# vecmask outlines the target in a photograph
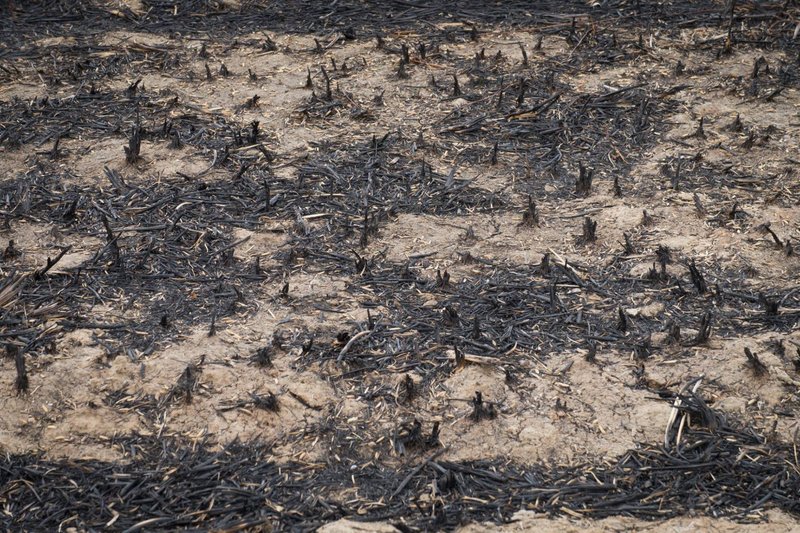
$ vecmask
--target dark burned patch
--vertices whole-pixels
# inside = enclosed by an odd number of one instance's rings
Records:
[[[179,78],[188,77],[188,72],[183,68],[187,58],[184,50],[172,44],[167,44],[156,46],[131,43],[122,46],[99,43],[99,38],[97,34],[88,36],[79,44],[63,44],[40,46],[27,42],[14,50],[13,54],[6,57],[39,59],[43,57],[58,57],[60,69],[53,72],[43,72],[42,79],[49,88],[58,88],[69,84],[86,83],[87,93],[94,95],[99,94],[94,86],[123,74],[152,71],[180,71]],[[10,82],[17,78],[19,71],[0,69],[0,81]],[[131,96],[135,95],[142,79],[128,87],[127,93]]]
[[[670,157],[663,161],[660,167],[660,175],[651,180],[643,180],[637,191],[644,194],[654,187],[699,193],[709,198],[703,207],[718,219],[721,210],[728,208],[727,219],[731,220],[747,218],[746,214],[733,212],[731,201],[749,202],[771,193],[771,202],[780,202],[784,195],[788,198],[797,196],[800,192],[794,169],[789,166],[772,174],[758,174],[739,168],[728,162],[709,162],[697,153],[687,154]]]
[[[632,162],[658,139],[656,134],[665,130],[664,120],[678,105],[670,99],[661,97],[663,90],[646,82],[596,93],[581,93],[565,81],[576,74],[563,71],[561,63],[543,64],[528,68],[517,67],[498,74],[483,73],[482,81],[474,86],[475,102],[462,105],[435,125],[442,139],[454,139],[466,143],[467,155],[489,153],[493,143],[503,149],[503,159],[513,170],[519,181],[516,187],[520,192],[535,193],[537,197],[572,197],[572,188],[579,195],[588,195],[591,189],[591,177],[586,184],[587,177],[592,172],[626,174]],[[547,194],[546,189],[555,184],[557,192]],[[624,150],[626,157],[620,159],[618,150]]]
[[[20,332],[30,348],[45,343],[48,337],[41,337],[34,331],[52,314],[62,316],[61,325],[64,329],[87,328],[104,330],[107,337],[125,345],[127,350],[152,351],[152,344],[172,332],[174,324],[190,324],[248,312],[253,309],[248,296],[266,277],[262,274],[254,275],[248,262],[235,259],[231,251],[239,244],[231,239],[233,227],[255,228],[264,205],[264,185],[247,176],[231,181],[189,183],[183,179],[159,183],[125,182],[115,177],[116,185],[109,188],[65,185],[60,175],[33,170],[24,178],[0,184],[9,220],[24,219],[54,224],[64,233],[98,237],[101,241],[92,258],[71,272],[24,275],[7,279],[7,287],[16,280],[21,280],[15,290],[15,305],[4,310],[7,317],[22,316],[36,317],[28,322],[29,333]],[[95,306],[116,305],[124,319],[112,322],[103,322],[92,317]],[[49,309],[48,313],[34,313],[43,306]],[[112,343],[109,347],[114,353],[121,346]]]
[[[173,331],[174,323],[210,322],[212,335],[219,319],[252,310],[250,294],[267,275],[234,257],[233,250],[242,243],[231,240],[233,228],[257,229],[266,219],[295,220],[296,230],[288,256],[289,265],[299,255],[318,262],[348,260],[347,249],[365,245],[391,216],[401,212],[451,214],[498,209],[504,199],[407,156],[408,142],[394,134],[342,146],[330,145],[299,169],[299,181],[276,177],[245,154],[228,153],[228,146],[242,145],[242,135],[257,136],[257,124],[243,130],[221,122],[218,134],[208,133],[209,118],[188,124],[166,122],[156,135],[166,136],[182,128],[184,140],[214,153],[214,164],[236,170],[232,179],[208,181],[179,178],[155,182],[135,179],[107,169],[110,187],[67,185],[63,174],[51,164],[37,160],[27,175],[1,184],[7,224],[22,218],[55,225],[64,233],[98,237],[104,242],[89,261],[71,273],[32,276],[17,292],[18,307],[6,312],[15,316],[48,303],[58,305],[57,312],[71,317],[60,324],[66,329],[82,327],[105,330],[107,337],[126,343],[126,350],[151,351],[154,342]],[[23,142],[40,141],[55,130],[66,112],[61,102],[17,103],[11,105],[12,114],[35,117],[17,124]],[[154,112],[151,122],[157,122],[160,106],[146,97],[136,104],[108,94],[97,101],[88,100],[80,105],[103,107],[108,114],[105,123],[85,122],[75,114],[74,134],[99,135],[113,127],[111,116],[130,114],[132,106],[142,112]],[[91,318],[93,307],[113,302],[133,318],[106,324]],[[328,222],[312,228],[303,216],[324,213]],[[48,340],[35,334],[24,336],[29,349]],[[37,105],[47,111],[32,113]],[[366,273],[366,262],[357,270]],[[87,113],[71,108],[70,113]]]
[[[773,307],[765,306],[763,295],[741,274],[726,270],[715,264],[698,264],[682,257],[673,257],[686,265],[682,276],[628,278],[626,261],[623,257],[609,269],[580,271],[569,265],[551,265],[546,276],[539,267],[485,266],[486,277],[475,277],[441,286],[435,280],[416,277],[406,267],[377,261],[367,274],[355,279],[348,289],[355,294],[369,298],[368,302],[386,307],[387,314],[376,319],[371,327],[367,324],[356,326],[370,332],[342,358],[340,344],[318,344],[302,354],[306,364],[330,360],[345,361],[353,371],[342,373],[356,388],[369,387],[361,373],[384,369],[416,368],[443,377],[449,373],[451,365],[445,353],[447,347],[457,346],[473,354],[491,357],[506,368],[525,367],[529,353],[535,353],[540,357],[584,347],[587,342],[618,348],[623,353],[633,350],[648,356],[659,349],[650,345],[649,337],[654,333],[670,332],[674,327],[697,330],[705,336],[684,340],[687,347],[705,343],[711,334],[729,338],[744,334],[753,335],[773,330],[788,332],[800,321],[800,314],[795,310],[800,302],[800,294],[790,287],[776,288],[776,295],[768,298]],[[660,294],[654,301],[663,304],[665,310],[654,316],[629,318],[621,310],[636,305],[636,296],[655,290]],[[692,283],[692,266],[697,276],[703,276],[703,293]],[[436,307],[426,302],[432,292],[438,298]],[[777,302],[788,308],[784,311],[772,312]],[[345,259],[339,266],[345,271],[350,266]],[[660,249],[653,252],[653,263],[658,260]]]
[[[426,160],[424,153],[415,154],[416,147],[414,139],[405,137],[402,132],[388,132],[384,135],[345,144],[325,143],[317,145],[318,155],[299,168],[300,187],[297,192],[307,202],[310,209],[327,208],[346,213],[356,207],[371,207],[399,213],[421,213],[443,215],[451,215],[498,210],[507,203],[504,197],[473,185],[468,180],[460,179],[453,168],[436,168]],[[358,201],[359,206],[349,206],[354,201]]]
[[[96,88],[85,83],[73,82],[77,84],[75,94],[63,98],[46,96],[29,101],[15,99],[0,102],[0,143],[13,147],[34,143],[38,146],[59,139],[102,139],[112,136],[120,139],[120,154],[134,129],[138,127],[140,139],[166,143],[176,134],[184,144],[201,149],[210,156],[215,150],[222,151],[226,148],[242,147],[246,142],[255,144],[265,138],[249,138],[248,126],[234,123],[218,115],[202,113],[185,105],[178,95],[169,91],[153,92],[140,87],[135,83],[125,90],[117,91]],[[221,154],[213,160],[217,166],[226,163]],[[141,153],[145,159],[148,153]]]
[[[178,31],[206,32],[218,38],[265,30],[324,33],[335,29],[344,41],[366,36],[372,37],[387,30],[402,28],[420,28],[444,41],[480,41],[483,25],[500,24],[511,26],[525,26],[541,22],[546,28],[545,32],[572,41],[574,45],[591,44],[595,38],[591,34],[583,36],[586,28],[564,19],[563,13],[574,14],[579,21],[611,22],[621,26],[638,26],[670,30],[722,25],[728,22],[736,29],[744,24],[743,39],[753,23],[748,4],[736,5],[732,11],[719,2],[713,1],[632,2],[617,0],[591,6],[583,0],[548,0],[536,3],[535,10],[524,0],[486,2],[475,0],[464,2],[455,11],[445,0],[421,4],[345,1],[331,7],[309,0],[294,0],[277,4],[264,0],[236,4],[203,0],[142,0],[142,12],[134,12],[126,7],[114,6],[114,16],[109,12],[112,8],[99,2],[55,0],[45,4],[7,3],[2,7],[13,15],[3,18],[4,26],[16,29],[17,34],[45,29],[56,35],[63,35],[83,28],[102,29],[109,31],[135,28],[155,33],[168,33]],[[777,1],[763,2],[762,10],[768,15],[782,15],[786,3]],[[777,30],[787,31],[786,41],[791,37],[794,26],[790,21],[779,20]],[[447,24],[437,27],[437,23],[452,22],[454,18],[464,24],[454,27]],[[715,38],[701,46],[721,48]],[[728,50],[737,44],[737,39],[731,39]],[[771,43],[756,40],[755,44],[766,46]],[[613,35],[604,36],[613,45]]]
[[[31,527],[53,529],[67,521],[82,529],[106,528],[110,520],[119,530],[146,524],[160,529],[209,528],[226,529],[269,525],[281,530],[314,526],[349,515],[369,520],[401,520],[406,526],[423,529],[450,529],[471,520],[507,521],[521,507],[541,513],[599,518],[623,514],[648,520],[668,518],[690,513],[755,519],[753,505],[800,513],[795,495],[800,488],[792,445],[778,444],[710,409],[698,395],[681,395],[681,413],[691,421],[670,448],[646,444],[604,464],[569,466],[519,465],[502,461],[453,462],[438,459],[438,452],[400,466],[373,460],[354,469],[350,463],[277,463],[267,459],[272,449],[260,444],[235,442],[216,452],[206,444],[138,436],[115,439],[115,444],[131,454],[131,461],[111,464],[98,461],[56,461],[21,455],[4,455],[2,464],[10,527],[25,529]],[[399,429],[404,447],[429,448],[421,423],[415,420]],[[432,485],[438,488],[435,501],[428,500]],[[666,398],[671,401],[680,395],[667,393]],[[408,513],[411,504],[418,512]],[[173,496],[164,499],[164,490]]]
[[[349,264],[344,272],[366,275],[373,261],[353,251],[368,245],[386,224],[401,213],[429,214],[452,216],[503,210],[509,202],[506,197],[473,185],[469,180],[457,178],[454,169],[436,169],[422,157],[413,155],[414,142],[400,133],[390,132],[383,135],[341,144],[329,142],[315,144],[318,153],[298,167],[298,180],[278,177],[271,180],[270,191],[274,196],[269,215],[295,221],[290,240],[290,247],[278,256],[290,267],[301,256],[307,264],[336,269],[336,265]],[[307,217],[322,221],[312,224],[307,221]]]

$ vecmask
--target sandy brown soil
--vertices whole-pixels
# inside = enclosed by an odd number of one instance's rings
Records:
[[[763,56],[771,75],[797,60],[786,50],[741,46],[712,62],[709,50],[697,45],[721,30],[703,27],[645,35],[645,54],[559,77],[575,93],[602,93],[642,83],[652,88],[654,101],[670,86],[685,85],[677,94],[662,97],[672,105],[653,142],[636,151],[617,149],[597,173],[589,197],[562,194],[566,186],[542,174],[531,177],[541,221],[536,228],[520,225],[527,200],[524,156],[505,144],[495,165],[490,162],[491,143],[452,139],[441,133],[448,117],[470,112],[472,100],[447,96],[454,72],[468,85],[464,69],[483,48],[490,58],[501,52],[507,70],[521,69],[524,42],[532,73],[576,51],[565,39],[547,35],[536,52],[537,27],[514,29],[482,26],[480,40],[443,43],[433,58],[412,60],[405,78],[398,77],[398,56],[376,47],[375,39],[323,39],[324,53],[315,53],[315,35],[269,31],[276,51],[248,44],[236,47],[212,37],[115,30],[96,34],[96,42],[114,51],[153,49],[180,53],[180,67],[158,71],[148,62],[130,62],[118,73],[96,82],[101,90],[122,92],[138,78],[145,93],[162,100],[177,97],[186,112],[245,125],[259,120],[265,145],[277,156],[270,164],[275,176],[297,181],[302,167],[334,144],[395,132],[425,140],[410,157],[507,200],[506,209],[442,214],[403,212],[387,218],[359,255],[412,266],[416,275],[429,281],[445,270],[453,283],[484,278],[500,269],[515,270],[538,264],[545,253],[576,266],[581,277],[613,270],[619,279],[646,279],[661,244],[672,251],[668,275],[689,280],[684,260],[695,259],[711,281],[741,274],[743,291],[781,295],[797,290],[800,258],[777,247],[762,225],[766,222],[785,243],[800,243],[800,180],[796,171],[800,139],[799,88],[791,83],[773,99],[745,94],[755,60]],[[48,458],[127,460],[127,451],[116,439],[128,435],[178,435],[223,445],[236,439],[273,442],[272,460],[312,462],[348,461],[342,452],[414,462],[394,445],[398,424],[418,418],[427,430],[438,420],[444,460],[459,461],[503,458],[519,463],[570,464],[611,459],[640,444],[662,441],[670,406],[653,391],[678,389],[694,377],[705,376],[701,393],[714,408],[787,443],[798,430],[800,334],[797,322],[752,330],[749,320],[762,312],[754,302],[750,316],[740,314],[741,335],[729,330],[696,347],[670,343],[665,328],[651,333],[652,355],[642,363],[628,346],[599,343],[596,362],[586,361],[586,346],[559,351],[510,349],[499,358],[483,357],[466,347],[467,363],[434,377],[400,364],[364,371],[329,358],[309,359],[301,347],[307,337],[340,352],[337,333],[359,329],[371,315],[389,321],[393,301],[376,302],[367,291],[350,291],[354,277],[297,262],[287,270],[280,257],[291,249],[297,221],[266,216],[258,228],[232,230],[236,261],[258,260],[271,277],[258,284],[246,309],[218,319],[216,335],[208,336],[208,323],[183,324],[151,349],[111,357],[102,329],[64,327],[58,309],[49,316],[55,343],[51,351],[28,358],[29,391],[16,395],[14,359],[0,358],[0,451],[10,454],[41,453]],[[63,186],[110,187],[103,169],[118,171],[130,183],[231,180],[231,170],[213,166],[214,152],[188,144],[176,151],[157,138],[144,140],[137,163],[124,161],[125,131],[99,138],[80,134],[63,138],[58,159],[47,159],[52,142],[11,147],[0,142],[0,182],[18,180],[41,162],[64,175]],[[2,276],[40,268],[64,246],[73,246],[52,273],[72,273],[105,245],[105,236],[67,233],[49,221],[30,217],[12,219],[0,236],[4,245],[12,239],[21,254],[1,263]],[[796,531],[795,518],[775,511],[762,515],[767,524],[747,525],[707,518],[678,518],[653,524],[620,517],[595,521],[544,518],[522,511],[500,531],[645,530]],[[620,307],[631,325],[677,320],[662,298],[674,288],[668,283],[627,294],[625,301],[610,301],[575,285],[564,293],[612,322]],[[30,61],[3,59],[20,74],[0,82],[0,102],[70,99],[76,84],[47,84]],[[100,301],[88,312],[96,323],[145,318],[149,304],[130,302],[121,287],[118,301]],[[307,111],[312,90],[304,86],[310,68],[316,95],[325,92],[320,66],[328,68],[344,104],[323,116]],[[163,402],[190,363],[202,368],[191,402]],[[470,420],[475,390],[497,406],[498,417],[477,423]],[[280,411],[234,406],[250,394],[275,393]],[[443,309],[447,293],[422,287],[417,295],[424,308]],[[598,222],[597,241],[587,245],[577,243],[586,215]],[[745,363],[744,347],[757,353],[768,372],[757,377]],[[391,47],[419,40],[412,29],[386,34]],[[257,367],[250,357],[264,346],[273,346],[270,367]],[[421,395],[411,403],[402,401],[405,376],[417,384]],[[334,213],[304,213],[309,226],[323,229]],[[674,188],[669,184],[675,158],[681,158],[686,181]],[[322,426],[351,431],[352,442],[334,442],[334,433],[317,431]],[[35,42],[42,50],[71,43],[68,36]],[[452,346],[437,347],[438,361],[456,360]],[[262,42],[265,31],[236,36],[243,43]],[[340,522],[319,531],[362,530]],[[629,234],[635,249],[623,255],[623,233]],[[728,128],[738,114],[745,127],[741,132]],[[798,316],[793,304],[779,309],[782,316]],[[727,167],[740,176],[715,182]],[[255,94],[261,99],[251,110],[241,106]],[[460,531],[482,531],[491,526],[476,523]],[[614,195],[614,176],[619,177],[624,195]],[[577,161],[564,162],[569,173],[577,176]],[[432,75],[448,90],[431,89]],[[673,74],[679,60],[685,67],[680,77]],[[232,75],[217,75],[223,62]],[[288,281],[291,298],[279,295]],[[636,40],[621,29],[617,39]],[[735,203],[742,216],[728,216]],[[694,135],[702,118],[704,136]],[[684,340],[697,333],[685,326]],[[705,211],[698,213],[694,193]]]
[[[521,511],[514,516],[510,524],[501,526],[488,523],[471,525],[457,530],[463,533],[476,533],[482,531],[522,532],[533,531],[548,533],[577,533],[583,531],[606,531],[623,532],[646,531],[668,531],[677,533],[687,531],[741,532],[754,533],[767,532],[786,533],[799,530],[796,520],[779,512],[769,513],[769,523],[753,524],[744,524],[722,519],[714,520],[706,518],[679,518],[656,523],[649,523],[623,518],[612,518],[594,521],[561,519],[556,520],[525,511]],[[318,530],[325,533],[363,532],[376,533],[393,533],[400,530],[387,524],[372,524],[350,521],[344,519],[322,527]]]

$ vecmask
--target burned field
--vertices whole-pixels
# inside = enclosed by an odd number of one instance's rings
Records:
[[[799,159],[800,11],[792,2],[362,2],[48,1],[0,6],[0,334],[1,338],[0,513],[5,528],[33,530],[307,530],[356,526],[386,531],[512,529],[584,528],[713,527],[790,530],[800,512],[797,414],[800,406]]]

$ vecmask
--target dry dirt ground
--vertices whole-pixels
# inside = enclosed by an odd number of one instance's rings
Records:
[[[419,5],[343,3],[155,2],[36,3],[5,8],[0,50],[0,203],[2,215],[2,336],[9,356],[0,359],[0,449],[5,455],[66,464],[76,460],[126,464],[138,439],[173,438],[217,450],[234,441],[267,443],[263,460],[280,464],[387,468],[402,472],[388,492],[428,456],[455,464],[544,465],[610,464],[630,450],[662,444],[674,393],[702,375],[699,395],[717,412],[783,447],[795,442],[800,386],[800,208],[800,79],[794,10],[766,2],[729,4],[713,2],[678,4],[639,2],[487,4],[468,2],[431,11]],[[557,516],[504,508],[498,515],[449,515],[439,524],[372,513],[384,498],[364,493],[355,479],[327,497],[342,504],[323,521],[266,520],[275,528],[314,527],[354,514],[373,518],[377,524],[333,522],[322,531],[389,530],[400,527],[524,530],[797,530],[791,505],[765,501],[722,519],[685,515],[651,523],[624,509],[596,521],[580,518],[580,509]],[[138,127],[143,132],[138,157],[125,159]],[[429,490],[415,495],[426,510],[438,497]],[[480,392],[489,414],[476,417],[475,393]],[[251,19],[266,9],[275,16],[259,27]],[[587,189],[579,190],[582,167],[594,174]],[[20,384],[19,359],[27,372],[27,387]],[[439,441],[423,442],[437,425]]]

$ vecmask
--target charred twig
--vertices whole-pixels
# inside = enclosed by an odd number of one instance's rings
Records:
[[[29,381],[26,368],[24,353],[17,345],[10,343],[6,344],[7,355],[10,359],[12,356],[15,362],[16,371],[15,388],[18,394],[28,391],[29,385]]]
[[[714,429],[718,426],[718,420],[714,414],[697,394],[704,378],[702,374],[700,377],[685,384],[675,398],[666,427],[664,441],[664,448],[668,450],[679,447],[681,442],[683,433],[688,423],[690,413],[695,412],[699,414],[705,426]],[[678,421],[678,417],[682,410],[683,413]],[[687,393],[690,386],[692,390]]]
[[[679,344],[681,340],[681,330],[680,325],[674,322],[670,322],[667,329],[667,338],[669,343],[675,344]]]
[[[621,307],[618,307],[618,319],[616,329],[621,332],[625,333],[628,329],[628,319],[627,315]]]
[[[452,92],[453,97],[458,97],[462,95],[462,93],[457,76],[456,74],[453,74],[453,94]]]
[[[640,341],[633,344],[634,352],[634,357],[638,360],[643,360],[647,359],[652,355],[653,349],[652,344],[651,337],[648,333],[648,335],[640,339]]]
[[[416,384],[409,374],[406,373],[400,384],[398,395],[398,402],[402,404],[407,404],[412,402],[418,395]]]
[[[130,164],[135,164],[140,158],[141,142],[142,140],[141,135],[141,129],[138,124],[133,127],[130,138],[128,140],[128,146],[123,147],[124,149],[126,162]]]
[[[597,364],[597,346],[596,342],[592,341],[587,341],[587,350],[584,359],[588,362],[593,364]]]
[[[59,255],[52,259],[48,256],[45,266],[35,271],[33,275],[34,279],[42,279],[52,267],[56,265],[72,248],[72,246],[68,246],[63,248],[59,254]]]
[[[277,412],[281,409],[276,395],[270,391],[265,394],[250,393],[250,398],[246,400],[241,400],[228,404],[222,405],[217,409],[222,412],[243,408],[252,407],[259,409],[273,412]]]
[[[183,371],[175,384],[160,402],[161,408],[174,400],[182,399],[187,403],[191,403],[194,392],[198,384],[199,377],[202,372],[202,366],[205,360],[205,355],[202,355],[199,363],[189,363]]]
[[[577,239],[578,244],[586,244],[591,243],[596,241],[596,232],[598,223],[589,217],[585,217],[583,225],[583,232],[581,236]]]
[[[626,255],[631,255],[635,254],[635,248],[631,241],[631,235],[627,232],[623,232],[624,241],[623,248],[623,253]]]
[[[14,239],[10,239],[7,246],[4,250],[2,256],[4,261],[9,261],[14,259],[22,255],[22,253],[16,246]]]
[[[614,179],[613,186],[614,196],[619,198],[623,196],[623,192],[620,184],[619,177],[619,176],[615,174]]]
[[[351,337],[342,349],[339,354],[337,358],[337,362],[341,362],[344,358],[350,349],[356,342],[362,338],[367,338],[372,335],[373,331],[371,330],[366,330],[357,333]]]
[[[701,117],[698,123],[697,129],[691,134],[686,137],[692,137],[701,139],[706,140],[706,135],[704,129],[704,117]]]
[[[742,131],[744,127],[740,117],[740,113],[737,113],[735,119],[730,124],[725,127],[728,131],[737,132],[737,133]]]
[[[662,271],[666,269],[666,265],[672,262],[671,249],[667,246],[660,243],[656,251],[656,256],[659,263],[662,267]]]
[[[139,86],[142,81],[142,78],[138,78],[126,88],[125,93],[128,97],[133,97],[136,93]]]
[[[407,63],[401,60],[399,63],[397,71],[397,75],[398,79],[407,79],[409,78],[409,74],[407,73],[406,66]]]
[[[678,190],[681,177],[681,170],[683,162],[682,158],[678,160],[675,167],[674,173],[671,178],[671,189]]]
[[[437,268],[435,286],[436,288],[445,289],[449,287],[450,278],[450,274],[447,270],[442,274],[441,270]]]
[[[473,410],[470,416],[471,419],[476,422],[493,419],[497,416],[497,413],[494,404],[490,402],[485,402],[482,397],[482,393],[480,391],[476,391],[472,402]]]
[[[257,366],[262,367],[273,367],[272,357],[273,351],[273,347],[270,345],[258,349],[249,359]]]
[[[115,267],[121,266],[121,255],[118,243],[118,236],[115,236],[108,220],[104,213],[101,219],[106,232],[107,246],[111,251],[113,259],[113,263]]]
[[[259,130],[259,121],[254,119],[251,123],[250,131],[248,135],[248,143],[252,145],[256,144],[258,142]]]
[[[702,318],[698,331],[695,337],[692,342],[693,345],[702,345],[707,343],[710,338],[712,325],[712,319],[710,313],[705,313]]]
[[[443,448],[430,455],[409,473],[392,493],[389,497],[389,501],[393,500],[398,495],[402,492],[414,476],[418,474],[424,467],[448,450],[448,448]]]
[[[579,176],[576,181],[575,192],[579,195],[587,195],[591,192],[594,169],[586,169],[582,162],[579,165]]]
[[[246,109],[254,109],[258,107],[259,105],[260,96],[256,94],[249,99],[245,102],[244,107]]]
[[[695,286],[699,294],[704,294],[708,291],[708,287],[705,280],[703,276],[697,267],[694,259],[692,259],[688,266],[692,282]]]
[[[104,173],[107,178],[112,185],[119,194],[124,194],[129,188],[127,184],[124,179],[117,171],[113,170],[106,166],[104,169]]]
[[[706,211],[696,191],[693,195],[693,200],[698,217],[702,218],[706,215]]]
[[[543,255],[539,265],[538,265],[537,269],[540,274],[544,276],[548,276],[551,271],[551,267],[550,263],[551,255],[549,252],[545,252]]]
[[[529,194],[528,201],[528,205],[526,209],[523,213],[522,222],[519,224],[522,226],[532,227],[539,226],[539,213],[536,204],[533,199]]]
[[[395,449],[399,455],[405,454],[407,449],[411,449],[420,448],[424,440],[422,434],[422,424],[416,418],[410,423],[404,422],[400,424],[399,428],[395,430],[393,439]]]
[[[769,221],[762,224],[761,228],[770,234],[773,240],[779,249],[783,249],[785,245],[784,243],[777,235],[771,227],[771,223]]]
[[[460,318],[458,312],[455,307],[451,305],[446,305],[442,312],[442,315],[444,323],[449,326],[458,326],[460,323]]]
[[[759,358],[757,354],[753,353],[748,347],[745,347],[744,350],[747,360],[746,364],[753,372],[756,376],[760,376],[765,374],[768,372],[767,368],[764,364]]]
[[[764,309],[766,316],[777,316],[779,311],[780,301],[769,299],[771,298],[766,297],[763,293],[759,293],[758,298]]]

